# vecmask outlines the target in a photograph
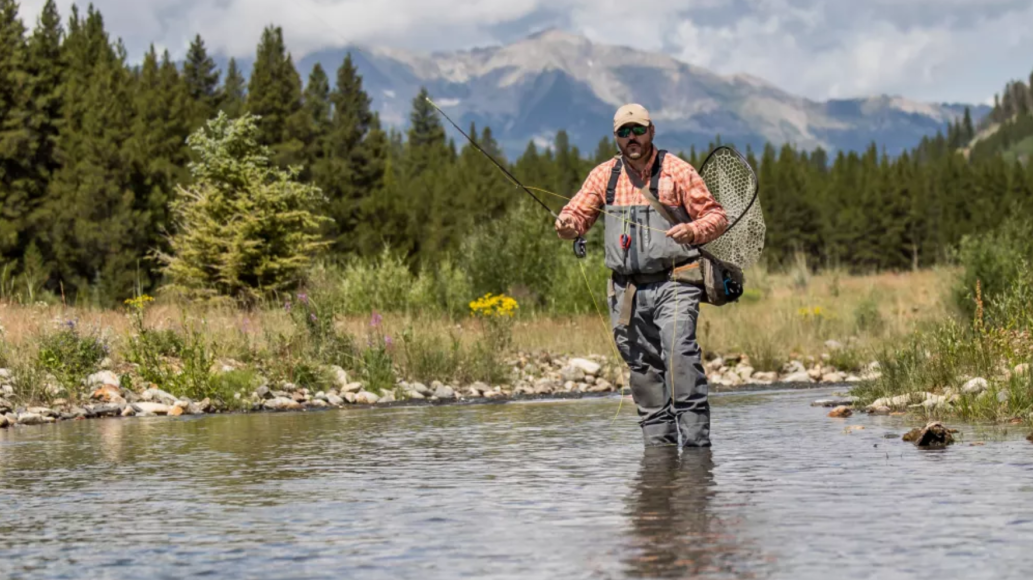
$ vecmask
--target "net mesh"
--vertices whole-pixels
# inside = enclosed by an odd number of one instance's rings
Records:
[[[748,163],[738,152],[728,147],[722,147],[715,150],[704,163],[699,172],[709,190],[726,211],[729,225],[735,224],[725,234],[702,247],[719,259],[733,264],[745,270],[757,262],[764,247],[766,227],[757,190],[758,182],[756,175]]]

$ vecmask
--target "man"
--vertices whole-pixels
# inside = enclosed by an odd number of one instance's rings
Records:
[[[655,128],[645,107],[631,103],[618,109],[614,118],[614,132],[621,155],[594,168],[581,189],[561,211],[554,227],[561,239],[573,239],[584,234],[605,211],[605,262],[613,272],[608,294],[615,341],[630,370],[630,388],[639,413],[645,445],[679,445],[697,447],[710,447],[710,413],[707,382],[696,337],[696,323],[703,290],[699,255],[692,245],[702,245],[720,236],[728,227],[727,215],[711,194],[695,168],[683,160],[653,147]],[[646,197],[652,195],[678,223],[672,226]]]

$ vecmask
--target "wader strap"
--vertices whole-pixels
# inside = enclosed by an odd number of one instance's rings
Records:
[[[622,327],[626,327],[630,325],[632,315],[634,308],[633,302],[637,289],[634,282],[629,280],[625,286],[618,325]]]
[[[606,191],[606,205],[613,205],[615,196],[615,191],[623,166],[622,160],[618,157],[611,172],[611,176]]]

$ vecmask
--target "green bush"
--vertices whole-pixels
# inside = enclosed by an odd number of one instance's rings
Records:
[[[1011,212],[998,228],[978,236],[965,237],[960,244],[959,257],[964,272],[954,291],[955,304],[971,320],[976,311],[976,286],[978,282],[983,303],[992,306],[1012,289],[1025,276],[1029,276],[1027,267],[1024,274],[1024,264],[1033,264],[1033,222],[1023,212]]]
[[[97,371],[99,364],[108,354],[109,346],[98,335],[95,331],[81,332],[79,324],[75,321],[70,320],[62,323],[58,330],[43,334],[39,340],[35,366],[44,371],[52,374],[73,396],[77,395],[87,376]]]

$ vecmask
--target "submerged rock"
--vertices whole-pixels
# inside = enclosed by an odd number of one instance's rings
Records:
[[[857,400],[857,397],[851,396],[852,397],[825,399],[815,400],[811,405],[813,407],[828,407],[851,406],[855,404]]]
[[[852,416],[853,413],[850,407],[846,406],[838,406],[828,413],[828,416],[834,418],[844,418]]]
[[[953,433],[957,433],[957,429],[949,429],[939,422],[933,422],[928,424],[925,428],[914,428],[902,437],[903,441],[912,442],[918,447],[933,448],[943,448],[954,443]]]
[[[1028,435],[1026,439],[1032,443],[1033,443],[1033,433],[1030,433],[1030,435]]]
[[[7,417],[3,414],[0,414],[0,428],[7,428],[9,425],[9,421]],[[1033,435],[1031,435],[1031,438],[1033,438]]]

